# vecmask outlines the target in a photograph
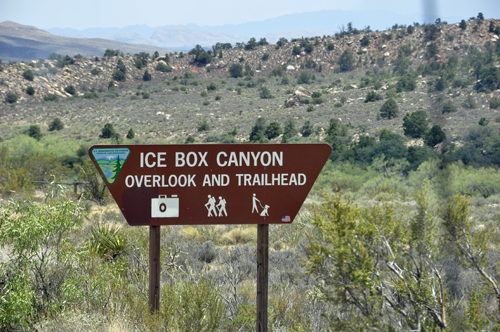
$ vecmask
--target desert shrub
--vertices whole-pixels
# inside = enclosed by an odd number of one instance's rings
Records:
[[[478,125],[483,126],[487,126],[489,124],[490,120],[483,117],[481,117],[478,123]]]
[[[173,68],[165,63],[161,61],[156,65],[155,69],[158,71],[165,73],[172,72]]]
[[[210,130],[210,125],[208,121],[206,120],[201,120],[203,121],[199,121],[197,127],[198,132],[201,132]]]
[[[149,99],[150,97],[150,93],[145,91],[144,91],[140,94],[142,94],[142,98],[145,99]]]
[[[100,70],[96,68],[94,68],[91,70],[91,74],[94,75],[94,76],[99,74],[100,72]]]
[[[416,87],[416,82],[415,78],[411,75],[409,74],[405,74],[399,78],[397,83],[396,86],[396,92],[409,91],[413,91]]]
[[[263,118],[258,118],[255,123],[251,130],[250,136],[249,137],[249,141],[252,142],[258,142],[263,141],[263,140],[265,136],[265,124],[266,120]]]
[[[354,66],[354,61],[353,56],[351,52],[347,50],[345,50],[340,57],[338,62],[339,66],[339,70],[342,72],[350,71],[353,70]]]
[[[301,47],[297,45],[295,45],[292,49],[292,54],[295,55],[300,55],[300,54],[302,51]]]
[[[30,125],[27,132],[28,136],[29,136],[39,141],[43,136],[43,135],[39,126],[37,125]]]
[[[146,81],[150,81],[152,77],[151,76],[151,75],[148,70],[145,70],[144,74],[143,75],[143,80]]]
[[[134,139],[135,137],[135,133],[132,128],[130,128],[126,136],[127,139]]]
[[[370,40],[368,36],[369,35],[364,35],[360,42],[360,45],[363,46],[368,46],[370,44]]]
[[[186,138],[185,143],[186,144],[191,144],[195,142],[195,138],[191,135],[190,135]]]
[[[311,54],[314,48],[312,44],[308,42],[304,44],[304,51],[309,54],[310,52]]]
[[[451,100],[448,100],[443,106],[442,112],[443,114],[445,113],[456,112],[457,110],[456,106],[454,104]]]
[[[201,92],[200,95],[202,97],[207,97],[208,95],[207,90],[206,92],[205,90]]]
[[[462,19],[460,23],[459,22],[459,27],[463,30],[465,30],[467,28],[467,24],[465,20]]]
[[[496,109],[500,107],[500,98],[498,97],[494,97],[489,100],[489,107],[492,109]]]
[[[270,53],[264,53],[262,57],[263,62],[264,61],[268,60],[270,55],[268,54]]]
[[[327,50],[331,51],[334,50],[334,46],[335,47],[333,42],[329,42],[327,45]]]
[[[259,95],[261,99],[269,99],[274,98],[274,97],[269,89],[269,88],[262,86],[260,89]]]
[[[477,105],[474,99],[471,95],[468,95],[467,97],[462,104],[463,107],[467,109],[473,109],[477,108]]]
[[[216,101],[218,101],[222,99],[223,98],[219,95],[218,94],[215,98]]]
[[[304,137],[308,137],[313,134],[314,130],[313,126],[310,121],[311,120],[306,120],[306,121],[300,131],[301,135]]]
[[[55,295],[60,293],[65,279],[65,273],[55,274],[54,271],[66,271],[68,268],[66,259],[60,259],[61,249],[70,244],[67,233],[76,228],[81,224],[82,211],[78,204],[70,200],[51,200],[42,204],[25,201],[16,201],[12,200],[3,205],[2,210],[0,234],[0,247],[8,246],[12,255],[11,259],[3,263],[0,275],[2,282],[2,290],[0,294],[2,305],[0,312],[0,329],[7,331],[33,330],[33,323],[41,316],[57,315],[59,306],[58,300]]]
[[[126,80],[126,78],[125,73],[119,70],[115,70],[112,75],[112,77],[114,80],[122,82]]]
[[[51,131],[57,130],[58,131],[63,129],[64,128],[64,124],[63,123],[60,119],[56,117],[52,121],[49,125],[48,130]]]
[[[395,99],[390,98],[383,104],[380,110],[380,116],[383,118],[392,119],[390,118],[395,118],[399,113],[399,108],[397,104],[394,100]]]
[[[58,99],[58,97],[54,94],[49,94],[51,93],[47,94],[43,97],[44,101],[57,101]]]
[[[29,95],[34,95],[35,93],[35,91],[33,87],[32,86],[28,86],[26,89],[26,93]]]
[[[277,121],[274,121],[267,125],[265,131],[265,135],[268,139],[272,139],[276,137],[277,137],[283,133],[283,131],[280,125]]]
[[[23,76],[26,80],[33,81],[34,79],[34,74],[32,70],[29,69],[23,72]]]
[[[5,101],[8,103],[13,104],[11,103],[16,103],[18,99],[18,97],[15,93],[11,92],[9,92],[6,94]]]
[[[369,91],[366,96],[364,101],[365,103],[377,101],[382,99],[382,96],[374,91]]]
[[[231,65],[231,66],[229,69],[230,76],[235,78],[242,77],[243,77],[243,66],[240,64],[234,63],[236,64]]]
[[[211,82],[207,87],[207,91],[213,91],[217,90],[217,85],[216,87],[215,83]]]
[[[285,122],[282,139],[282,143],[285,143],[290,139],[296,135],[298,131],[297,132],[296,124],[294,119],[287,119]]]
[[[88,91],[84,93],[83,98],[88,99],[95,99],[99,97],[99,95],[94,91]]]
[[[114,126],[110,123],[106,123],[102,129],[101,128],[101,133],[99,136],[99,138],[107,139],[109,138],[113,138],[117,135],[118,135],[114,128]]]
[[[207,100],[204,100],[203,103],[204,106],[207,106],[211,103]]]
[[[281,80],[280,84],[285,85],[291,84],[290,83],[290,78],[287,76],[283,76]]]
[[[404,135],[414,138],[421,138],[424,136],[428,129],[429,120],[427,118],[427,113],[421,109],[420,111],[416,111],[410,114],[410,113],[405,114],[403,121],[403,125]]]
[[[439,125],[435,125],[425,134],[424,139],[425,142],[428,146],[433,147],[438,144],[446,140],[446,136]]]
[[[314,79],[314,75],[309,72],[305,71],[301,71],[297,76],[297,83],[300,84],[310,84]]]
[[[313,105],[309,105],[306,110],[308,112],[313,112],[314,110],[314,106]]]
[[[75,95],[76,94],[76,90],[74,86],[73,85],[69,85],[64,88],[64,91],[71,95]]]

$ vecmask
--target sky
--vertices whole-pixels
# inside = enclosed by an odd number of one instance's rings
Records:
[[[273,18],[289,14],[327,10],[358,10],[365,11],[382,10],[402,15],[407,14],[422,14],[430,11],[438,17],[454,16],[467,19],[482,12],[486,18],[500,19],[500,0],[376,0],[341,0],[258,0],[246,1],[224,0],[178,0],[148,1],[126,0],[93,0],[79,1],[57,0],[0,0],[0,22],[10,21],[43,29],[56,28],[70,28],[81,30],[92,27],[121,27],[138,24],[146,24],[152,27],[192,23],[202,26],[214,26],[226,24],[236,24]]]

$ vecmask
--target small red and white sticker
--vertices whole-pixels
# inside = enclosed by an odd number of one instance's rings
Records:
[[[290,216],[286,216],[284,214],[281,218],[281,221],[285,223],[287,223],[291,222],[291,220]]]

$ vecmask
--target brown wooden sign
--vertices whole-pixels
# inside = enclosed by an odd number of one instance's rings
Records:
[[[330,146],[326,144],[206,144],[202,145],[98,145],[90,148],[89,154],[120,209],[130,225],[175,225],[198,224],[257,224],[290,223],[295,217],[331,152]]]

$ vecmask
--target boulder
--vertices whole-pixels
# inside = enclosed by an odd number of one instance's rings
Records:
[[[287,100],[286,105],[286,107],[291,107],[299,104],[301,99],[307,98],[311,98],[312,97],[312,93],[304,88],[300,86],[299,86],[291,97]]]

